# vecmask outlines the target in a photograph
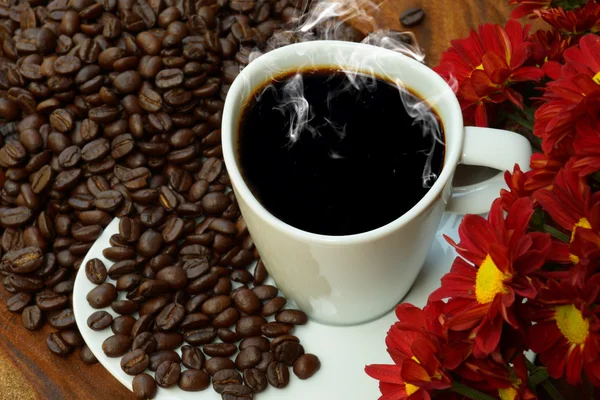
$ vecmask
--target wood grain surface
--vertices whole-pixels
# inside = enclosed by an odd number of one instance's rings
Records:
[[[22,327],[20,315],[12,314],[7,311],[5,305],[7,294],[2,288],[0,296],[0,376],[0,400],[58,399],[91,399],[110,400],[133,399],[131,392],[110,375],[101,365],[87,366],[80,362],[77,351],[64,359],[50,354],[46,346],[46,335],[51,331],[48,327],[38,332],[29,332]],[[441,53],[448,47],[450,40],[468,35],[470,29],[484,22],[505,23],[510,11],[507,0],[376,0],[379,6],[373,14],[380,27],[405,31],[399,21],[400,14],[408,7],[421,7],[426,11],[426,17],[421,25],[412,29],[427,55],[426,62],[431,66],[438,64]],[[357,24],[357,28],[365,30],[364,26]]]

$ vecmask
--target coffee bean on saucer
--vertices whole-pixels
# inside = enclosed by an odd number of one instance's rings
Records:
[[[88,317],[87,322],[88,326],[93,330],[98,331],[105,329],[112,324],[113,320],[112,315],[105,311],[96,311]]]
[[[130,353],[125,354],[121,360],[121,368],[126,374],[134,376],[143,372],[149,366],[150,362],[149,357],[143,349],[132,350]]]
[[[280,389],[284,388],[288,385],[289,381],[289,371],[287,366],[283,363],[275,361],[268,365],[267,372],[267,379],[270,385],[275,388]]]
[[[294,374],[299,378],[304,380],[311,377],[320,369],[321,365],[319,359],[315,355],[311,354],[305,354],[301,356],[294,362],[293,369]]]
[[[258,393],[264,391],[268,385],[268,381],[265,372],[255,368],[249,368],[244,371],[243,376],[244,382],[247,387],[251,389],[253,393]]]
[[[419,8],[409,8],[402,12],[400,17],[400,21],[404,27],[413,27],[418,25],[422,22],[425,17],[425,14],[423,10]]]
[[[210,376],[205,372],[201,370],[197,370],[189,369],[181,373],[179,380],[178,385],[181,390],[188,391],[200,391],[204,390],[210,386]]]
[[[181,354],[182,363],[186,368],[191,369],[203,369],[205,361],[205,357],[201,350],[198,348],[187,345],[184,346],[182,346],[181,350],[182,356]]]
[[[281,310],[276,314],[275,319],[277,322],[295,325],[303,325],[308,322],[308,318],[304,312],[297,310],[288,309],[286,310]]]
[[[157,393],[157,386],[155,380],[150,375],[146,373],[142,373],[134,377],[132,384],[133,393],[138,400],[154,399]]]
[[[116,334],[109,337],[102,343],[102,348],[105,354],[109,357],[119,357],[125,354],[130,348],[132,343],[131,339],[127,336],[122,334]]]
[[[242,377],[238,371],[234,369],[224,369],[215,373],[212,379],[213,389],[219,394],[223,393],[223,390],[230,385],[236,384],[240,384],[243,382]]]
[[[181,372],[181,368],[179,363],[170,360],[166,360],[161,363],[158,367],[155,374],[155,379],[157,384],[161,387],[169,387],[175,385],[179,380]]]

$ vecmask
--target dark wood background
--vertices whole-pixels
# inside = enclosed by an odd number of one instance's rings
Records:
[[[0,296],[0,390],[0,399],[22,400],[31,399],[104,399],[108,400],[133,399],[132,393],[114,378],[99,364],[88,366],[83,364],[75,353],[64,359],[50,354],[46,347],[46,336],[50,330],[46,328],[38,332],[29,332],[22,327],[20,315],[10,314],[4,305],[8,294],[2,290]],[[486,22],[504,23],[510,12],[507,0],[386,0],[376,2],[381,3],[379,9],[373,13],[380,27],[399,30],[404,30],[399,21],[400,13],[407,8],[417,6],[425,9],[426,15],[424,22],[413,30],[419,42],[426,52],[428,65],[433,66],[438,64],[442,52],[447,48],[451,39],[467,36],[470,29]],[[364,26],[357,23],[357,28],[364,30]]]

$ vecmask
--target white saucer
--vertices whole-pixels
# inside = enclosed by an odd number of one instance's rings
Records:
[[[324,325],[311,321],[305,326],[297,327],[294,334],[299,337],[307,353],[314,353],[320,358],[322,366],[320,371],[313,377],[305,381],[300,380],[290,372],[291,379],[287,388],[280,390],[269,387],[266,391],[255,396],[259,400],[281,399],[284,395],[287,400],[317,400],[335,399],[358,400],[375,399],[379,397],[378,383],[364,373],[365,365],[375,363],[392,363],[386,351],[384,340],[389,327],[397,320],[392,309],[388,314],[376,320],[361,325],[348,327],[337,327]],[[113,334],[110,328],[99,332],[91,330],[87,325],[87,317],[95,311],[90,307],[86,299],[87,293],[96,286],[86,278],[84,265],[89,259],[98,258],[103,261],[108,268],[113,264],[102,256],[102,250],[109,246],[109,237],[118,232],[118,219],[114,219],[89,251],[79,270],[73,293],[74,312],[79,329],[90,349],[105,368],[130,390],[133,377],[125,374],[120,367],[120,358],[108,358],[100,348],[104,340]],[[443,233],[457,240],[457,232],[462,216],[451,214],[445,214],[423,269],[409,293],[403,301],[422,307],[426,302],[428,295],[440,285],[440,278],[449,270],[455,255],[454,251],[443,238]],[[157,399],[206,400],[217,400],[222,398],[210,387],[202,392],[184,392],[176,386],[168,389],[159,388]],[[111,309],[107,307],[106,311],[117,316]]]

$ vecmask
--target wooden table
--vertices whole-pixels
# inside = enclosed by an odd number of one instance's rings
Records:
[[[46,335],[51,331],[48,327],[38,332],[29,332],[22,327],[20,315],[10,314],[4,305],[8,294],[1,289],[0,304],[0,400],[53,399],[103,399],[110,400],[133,399],[131,392],[110,375],[100,364],[88,366],[80,362],[76,353],[64,359],[50,354],[46,346]],[[505,23],[510,11],[506,0],[386,0],[377,2],[381,5],[373,14],[380,27],[399,30],[404,30],[399,21],[400,13],[408,7],[421,7],[426,11],[426,17],[423,24],[413,29],[418,41],[425,50],[427,64],[433,66],[438,63],[442,52],[447,48],[451,39],[467,36],[470,29],[486,22]],[[360,30],[365,27],[357,26]]]

